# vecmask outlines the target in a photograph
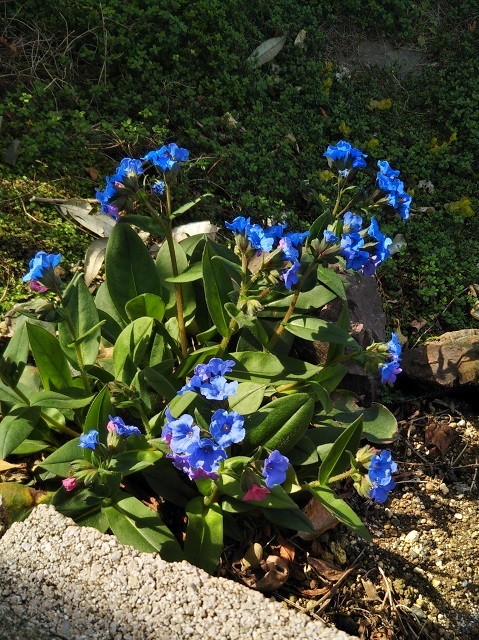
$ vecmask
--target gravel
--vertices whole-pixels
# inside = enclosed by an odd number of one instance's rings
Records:
[[[44,640],[51,638],[78,640],[204,640],[210,638],[217,640],[276,640],[283,639],[346,640],[352,636],[313,620],[237,583],[221,578],[214,578],[188,563],[166,563],[156,554],[141,553],[94,529],[79,527],[46,504],[35,508],[27,520],[12,525],[0,540],[0,640]]]

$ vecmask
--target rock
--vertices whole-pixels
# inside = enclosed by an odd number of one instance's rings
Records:
[[[466,329],[443,334],[437,339],[419,347],[404,350],[402,362],[402,379],[415,384],[420,384],[425,390],[437,387],[448,389],[457,389],[466,385],[479,386],[479,330],[473,329]]]
[[[384,313],[375,277],[369,276],[342,274],[344,278],[350,285],[346,292],[350,318],[350,332],[353,337],[363,349],[375,342],[386,342],[386,317]],[[339,387],[352,391],[361,397],[366,404],[378,398],[382,386],[378,377],[367,372],[361,367],[350,363],[348,373],[341,383]],[[297,355],[312,363],[319,363],[324,362],[328,347],[327,343],[298,340],[295,342]],[[335,299],[320,310],[319,317],[327,321],[335,322],[338,318],[343,304],[339,299]]]

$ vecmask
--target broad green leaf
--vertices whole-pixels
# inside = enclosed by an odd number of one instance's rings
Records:
[[[22,400],[19,395],[18,395],[9,387],[2,382],[0,382],[0,401],[10,404],[18,404],[22,402]],[[28,399],[26,399],[24,404],[28,404]]]
[[[247,415],[256,411],[260,408],[263,401],[267,385],[250,382],[243,382],[238,385],[237,393],[229,398],[229,408],[243,415]]]
[[[203,277],[203,269],[202,264],[198,262],[193,264],[193,265],[177,276],[171,276],[165,279],[168,282],[173,283],[177,282],[179,283],[190,282],[204,278]]]
[[[231,278],[239,284],[241,282],[243,273],[241,265],[228,259],[221,255],[214,255],[212,259],[213,267],[218,260],[222,265]]]
[[[323,240],[323,233],[326,229],[329,224],[333,222],[332,216],[330,211],[324,211],[312,224],[310,230],[310,234],[306,240],[306,246],[310,246],[311,240],[318,238],[319,240]]]
[[[44,389],[48,391],[53,389],[60,390],[64,388],[73,386],[73,382],[68,363],[57,338],[40,326],[31,324],[27,324],[28,336],[37,367],[41,376]]]
[[[251,504],[257,507],[261,507],[275,509],[298,509],[298,505],[289,496],[280,485],[275,485],[262,501],[246,501],[247,504]],[[240,481],[226,473],[222,473],[216,483],[220,492],[237,499],[241,499],[245,492],[241,487]]]
[[[371,540],[371,535],[365,526],[356,514],[346,502],[340,498],[328,487],[322,486],[315,484],[314,486],[308,485],[304,487],[329,511],[341,522],[347,526],[357,534],[366,540]]]
[[[153,318],[146,317],[142,317],[133,321],[122,331],[115,344],[113,354],[113,359],[115,378],[130,385],[144,358],[151,341],[154,324]]]
[[[99,317],[101,320],[105,320],[105,324],[101,326],[101,335],[113,345],[127,322],[121,317],[112,301],[108,291],[107,283],[103,282],[100,286],[95,297],[95,302],[98,312]]]
[[[178,389],[173,386],[170,380],[164,375],[153,368],[148,367],[143,370],[144,377],[146,381],[159,395],[163,397],[169,402],[176,396]]]
[[[36,440],[25,438],[22,443],[11,452],[11,455],[18,455],[25,456],[42,451],[46,449],[51,448],[51,444],[40,440]]]
[[[341,311],[337,320],[335,324],[339,328],[348,333],[349,333],[350,329],[350,321],[348,304],[343,301]],[[326,361],[326,364],[329,365],[342,357],[344,352],[344,344],[332,342],[331,343],[328,350]]]
[[[63,389],[63,393],[59,393],[51,391],[41,391],[34,393],[30,396],[30,406],[46,407],[50,407],[58,409],[71,409],[80,408],[88,405],[93,401],[93,396],[85,397],[84,392],[76,387],[72,387],[67,389]]]
[[[337,390],[332,398],[333,402],[333,409],[327,416],[322,412],[314,416],[314,422],[318,424],[335,424],[341,426],[349,426],[358,416],[362,415],[363,419],[363,437],[367,438],[371,442],[383,444],[393,442],[397,437],[397,421],[394,415],[384,406],[378,403],[373,403],[369,408],[362,408],[359,403],[359,399],[354,393],[343,390]]]
[[[160,297],[154,294],[146,293],[129,300],[125,307],[127,315],[132,321],[141,317],[147,317],[155,319],[160,322],[163,320],[165,309],[164,303]]]
[[[106,515],[111,529],[122,544],[132,545],[138,550],[144,552],[159,552],[162,559],[171,562],[184,560],[184,555],[178,542],[173,534],[165,525],[157,513],[135,498],[120,491],[115,497],[111,506],[104,506],[101,511]]]
[[[362,426],[363,428],[362,416],[359,416],[337,439],[332,446],[322,463],[319,470],[318,480],[322,485],[326,485],[331,477],[344,471],[349,465],[349,457],[346,452],[350,451],[354,456],[358,448],[362,435]]]
[[[328,288],[338,297],[343,300],[346,300],[346,293],[344,283],[341,277],[329,267],[325,267],[320,265],[318,268],[317,273],[318,281],[325,285]]]
[[[0,370],[4,371],[13,384],[18,383],[28,359],[29,344],[27,332],[27,324],[25,316],[20,316],[17,322],[14,333],[2,355],[0,357]]]
[[[327,342],[337,344],[346,345],[356,349],[360,349],[358,343],[350,336],[348,332],[343,330],[334,323],[317,318],[307,317],[298,317],[283,325],[285,329],[296,336],[309,341]]]
[[[143,470],[142,474],[150,486],[159,496],[180,507],[185,507],[187,503],[193,496],[197,495],[197,491],[193,488],[192,484],[184,481],[180,476],[178,472],[173,466],[170,459],[163,458],[158,460],[153,467]]]
[[[125,307],[129,301],[144,293],[150,293],[161,295],[160,281],[154,263],[148,250],[136,232],[127,224],[116,224],[113,229],[108,242],[105,261],[105,268],[109,295],[119,315],[127,323],[129,319]]]
[[[109,528],[109,524],[108,520],[105,515],[100,509],[100,504],[95,509],[86,513],[75,517],[75,521],[79,526],[92,527],[98,530],[102,533],[106,533]]]
[[[295,306],[295,312],[304,311],[309,311],[314,310],[316,311],[328,303],[335,299],[337,295],[322,285],[318,285],[311,290],[300,293]],[[294,294],[292,294],[267,303],[262,311],[258,313],[259,316],[268,316],[280,318],[284,315],[284,310],[289,307],[293,299]]]
[[[153,236],[163,238],[168,232],[168,226],[166,221],[161,220],[157,220],[147,216],[135,215],[126,215],[121,217],[121,224],[127,223],[135,226],[149,233]]]
[[[81,488],[70,493],[66,492],[64,488],[60,487],[53,497],[52,503],[59,512],[68,517],[72,518],[77,522],[85,521],[98,515],[105,496],[101,495],[86,487]]]
[[[33,429],[38,421],[41,411],[40,407],[35,407],[15,406],[0,422],[0,459],[4,459],[13,452],[26,439]]]
[[[113,414],[114,412],[110,397],[110,390],[108,386],[105,386],[95,398],[91,404],[86,417],[83,428],[84,433],[85,433],[92,429],[98,430],[99,434],[99,441],[106,444],[107,433],[107,428],[106,427],[109,421],[109,415]]]
[[[175,275],[168,243],[164,242],[158,252],[155,265],[161,287],[161,296],[165,303],[167,317],[177,316],[177,303],[176,299],[175,286],[169,279]],[[181,290],[183,306],[183,313],[185,320],[193,318],[196,306],[194,291],[191,281],[182,283],[177,283]],[[188,266],[188,259],[183,249],[177,242],[173,240],[173,246],[176,260],[177,274],[181,274],[187,270]]]
[[[328,393],[335,391],[337,387],[348,372],[348,368],[342,364],[338,364],[331,366],[326,366],[315,376],[314,380],[319,383],[325,388]]]
[[[263,446],[270,450],[277,449],[284,453],[294,446],[307,430],[309,426],[314,410],[314,401],[309,395],[302,393],[298,393],[279,398],[266,405],[255,414],[255,422],[261,421],[260,423],[247,430],[244,442],[244,450],[249,451],[259,446]]]
[[[317,446],[309,436],[311,429],[309,429],[288,453],[288,458],[291,465],[300,466],[318,463],[319,459],[317,451]]]
[[[203,363],[209,356],[214,356],[218,349],[218,345],[214,345],[212,346],[204,347],[196,350],[189,354],[180,364],[175,371],[175,377],[178,379],[183,380],[186,375],[193,375],[193,371],[196,365]]]
[[[206,193],[200,196],[194,200],[189,202],[175,210],[171,213],[170,218],[172,219],[185,212],[200,202],[205,198],[209,197],[213,197],[214,194]]]
[[[111,469],[122,474],[123,477],[143,470],[153,466],[156,462],[164,457],[163,453],[147,445],[147,449],[136,443],[137,442],[146,442],[145,438],[135,437],[135,444],[129,446],[128,451],[116,455],[111,467]]]
[[[202,495],[192,499],[186,506],[186,513],[188,520],[184,549],[186,558],[190,563],[201,568],[210,574],[214,573],[218,565],[223,548],[223,516],[221,508],[217,503],[206,507]]]
[[[322,371],[322,366],[312,365],[296,358],[292,358],[287,356],[276,356],[272,354],[247,351],[248,352],[235,352],[227,355],[236,361],[236,365],[229,377],[239,380],[248,380],[259,383],[264,383],[285,384],[294,380],[306,380]]]
[[[41,468],[48,470],[58,476],[66,478],[68,476],[70,469],[70,462],[83,458],[83,452],[79,445],[79,438],[76,438],[66,443],[46,458],[41,464]]]
[[[297,531],[313,532],[315,531],[314,527],[308,518],[300,509],[296,510],[285,510],[280,512],[274,509],[262,509],[262,512],[265,518],[277,526],[290,529]]]
[[[207,307],[210,315],[218,331],[223,337],[227,337],[229,333],[230,317],[224,307],[225,303],[230,302],[229,294],[233,288],[231,279],[221,262],[217,261],[213,263],[212,259],[215,255],[213,244],[209,239],[205,245],[202,264],[203,266],[204,288]]]
[[[98,354],[101,331],[98,313],[93,298],[80,274],[70,282],[65,294],[63,303],[70,320],[59,323],[58,328],[58,335],[61,347],[65,355],[75,368],[79,369],[77,353],[73,346],[68,346],[76,340],[83,362],[84,367],[95,363]],[[69,324],[73,327],[74,334],[72,335]]]

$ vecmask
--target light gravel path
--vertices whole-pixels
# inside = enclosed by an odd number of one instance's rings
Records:
[[[211,577],[203,571],[185,562],[172,564],[164,562],[157,554],[141,553],[94,529],[79,527],[47,505],[37,506],[25,522],[13,524],[0,540],[0,640],[45,640],[52,638],[75,640],[217,640],[297,640],[348,640],[350,636],[267,599],[261,594],[229,580]]]

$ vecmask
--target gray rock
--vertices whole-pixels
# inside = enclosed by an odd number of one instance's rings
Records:
[[[204,640],[208,638],[235,640],[250,638],[254,640],[308,639],[315,640],[347,640],[350,636],[268,599],[261,594],[229,580],[211,577],[203,571],[187,563],[166,563],[156,554],[141,553],[94,529],[76,526],[73,521],[57,513],[52,506],[41,505],[35,508],[27,520],[13,524],[0,540],[0,640],[45,640],[49,638],[77,640]],[[30,545],[28,553],[22,550],[22,542]]]
[[[479,385],[479,330],[473,329],[466,329],[443,334],[437,339],[419,347],[404,351],[401,366],[403,370],[402,378],[420,385],[425,389],[436,387],[447,389],[457,389],[466,385],[475,386]]]

